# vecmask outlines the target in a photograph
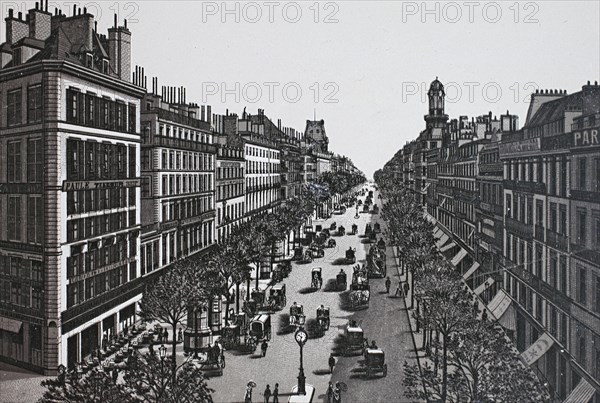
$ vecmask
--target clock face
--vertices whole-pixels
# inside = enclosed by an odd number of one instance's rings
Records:
[[[297,342],[303,344],[307,339],[307,334],[305,331],[301,330],[300,329],[297,333],[296,331],[295,337]]]

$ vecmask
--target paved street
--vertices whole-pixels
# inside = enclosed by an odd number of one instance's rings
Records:
[[[214,396],[216,402],[239,402],[243,400],[246,382],[251,379],[257,383],[252,401],[263,401],[262,393],[267,383],[273,388],[275,383],[279,383],[280,401],[287,401],[287,396],[297,381],[299,362],[299,348],[294,339],[293,331],[279,325],[288,321],[289,307],[294,301],[304,306],[309,339],[304,348],[304,366],[307,383],[315,386],[316,390],[313,402],[327,402],[326,392],[329,381],[344,381],[348,386],[348,392],[343,394],[343,402],[396,402],[405,401],[402,394],[403,360],[414,357],[412,340],[408,327],[408,319],[403,299],[391,297],[385,294],[384,279],[371,279],[371,298],[369,309],[353,311],[344,307],[341,293],[329,290],[328,284],[342,268],[346,271],[350,284],[352,265],[336,265],[336,260],[344,256],[344,252],[351,246],[357,249],[357,262],[364,263],[369,244],[363,244],[358,236],[346,235],[342,237],[334,237],[337,243],[336,248],[326,248],[324,257],[309,264],[295,263],[291,274],[284,281],[287,287],[288,305],[281,311],[272,315],[273,337],[265,358],[260,357],[260,348],[255,355],[230,352],[226,354],[227,365],[224,376],[210,378],[209,385],[216,390]],[[353,319],[361,323],[367,338],[376,340],[379,347],[385,351],[389,371],[386,378],[378,376],[367,379],[361,367],[361,356],[337,356],[333,377],[329,371],[327,360],[332,351],[336,356],[340,350],[340,338],[349,319]],[[382,221],[378,215],[360,214],[360,219],[354,220],[355,209],[349,209],[344,216],[337,215],[326,221],[312,223],[327,228],[333,221],[349,230],[354,222],[358,223],[360,235],[368,222]],[[323,337],[316,338],[311,331],[315,322],[317,307],[322,304],[331,307],[331,327]],[[319,266],[323,268],[323,289],[313,292],[310,288],[310,269]],[[394,260],[388,257],[388,273],[392,278],[392,293],[397,284],[396,270],[390,263]],[[374,203],[380,202],[375,193]]]

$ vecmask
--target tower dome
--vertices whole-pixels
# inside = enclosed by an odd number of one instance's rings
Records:
[[[429,90],[431,92],[444,92],[444,88],[443,84],[439,81],[437,75],[435,80],[431,82]]]

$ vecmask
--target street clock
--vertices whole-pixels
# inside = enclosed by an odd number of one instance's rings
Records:
[[[308,336],[305,330],[303,329],[299,329],[295,334],[295,338],[297,342],[300,346],[303,346],[305,344],[308,337]]]

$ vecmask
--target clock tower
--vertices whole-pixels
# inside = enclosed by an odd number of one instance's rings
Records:
[[[429,106],[429,113],[424,118],[427,124],[427,129],[440,128],[444,128],[448,120],[448,116],[444,112],[445,93],[443,84],[436,78],[431,84],[428,92]]]

